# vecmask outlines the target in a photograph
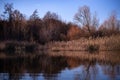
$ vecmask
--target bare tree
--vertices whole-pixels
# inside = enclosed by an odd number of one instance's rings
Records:
[[[117,28],[117,17],[116,13],[112,12],[109,18],[108,19],[108,23],[109,29],[114,30]]]
[[[34,20],[39,19],[37,8],[30,17],[30,20]]]
[[[76,13],[74,17],[77,22],[80,23],[81,26],[86,26],[90,34],[90,29],[91,19],[91,15],[90,10],[88,6],[84,6],[80,8],[79,9],[77,13]]]
[[[25,17],[22,13],[21,14],[19,10],[14,10],[12,14],[13,22],[13,30],[16,35],[15,38],[18,37],[16,38],[20,40],[21,38],[21,36],[22,38],[26,30],[26,21]]]
[[[36,40],[39,38],[39,32],[42,26],[42,21],[39,17],[38,12],[36,9],[30,17],[30,20],[28,22],[29,28],[29,32],[30,36],[29,36],[31,41]]]
[[[1,14],[0,16],[0,22],[2,19]]]
[[[107,35],[117,34],[119,32],[119,28],[120,28],[120,23],[119,23],[119,20],[117,19],[117,16],[115,12],[112,12],[111,14],[106,21],[104,21],[104,23],[102,25],[103,26],[103,29],[106,29],[106,32],[105,32]],[[105,30],[104,31],[105,31]]]
[[[118,29],[120,33],[120,20],[118,20],[117,23],[117,31]]]
[[[13,8],[13,4],[12,4],[7,3],[7,5],[6,3],[4,9],[5,9],[4,13],[7,14],[8,14],[8,20],[11,21],[12,19]]]
[[[24,18],[23,14],[19,12],[21,11],[17,10],[14,10],[13,13],[13,19],[16,21],[22,21]]]
[[[43,18],[43,20],[50,19],[52,19],[59,20],[59,16],[55,13],[50,13],[52,12],[48,11]]]
[[[94,16],[93,14],[92,25],[95,29],[96,28],[99,26],[99,19],[97,17],[97,13],[95,12]]]
[[[88,32],[91,33],[91,29],[94,27],[97,27],[99,23],[98,18],[97,20],[96,13],[93,17],[91,14],[90,9],[88,6],[82,6],[84,7],[80,7],[78,11],[75,15],[74,18],[77,23],[79,23],[80,26],[85,27],[86,27]]]
[[[7,25],[8,26],[10,27],[5,27],[4,30],[5,28],[6,35],[8,39],[12,39],[14,37],[11,35],[15,34],[13,32],[12,26],[13,28],[13,16],[12,18],[13,14],[13,4],[11,4],[7,3],[6,5],[5,3],[4,10],[5,8],[4,15],[4,16],[8,22]]]

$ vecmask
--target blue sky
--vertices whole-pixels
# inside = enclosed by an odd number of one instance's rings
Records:
[[[62,20],[69,22],[69,21],[73,22],[74,21],[73,19],[75,14],[78,10],[78,8],[84,5],[86,5],[90,7],[92,13],[94,13],[96,10],[97,14],[98,18],[99,18],[100,22],[102,22],[106,19],[107,19],[109,15],[110,15],[112,11],[116,11],[117,14],[119,19],[120,19],[120,0],[0,0],[0,15],[3,11],[4,5],[6,3],[13,3],[14,8],[19,10],[28,17],[32,14],[35,9],[37,9],[39,13],[39,16],[42,18],[48,10],[49,11],[54,12],[61,16]]]

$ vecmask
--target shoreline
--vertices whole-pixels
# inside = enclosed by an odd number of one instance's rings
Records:
[[[52,52],[48,52],[42,53],[42,52],[38,54],[30,54],[22,55],[18,56],[20,55],[14,56],[16,55],[12,56],[13,55],[10,56],[6,55],[3,53],[4,54],[2,57],[0,53],[0,59],[15,59],[19,58],[17,59],[21,58],[25,58],[29,59],[34,58],[41,56],[52,57],[61,57],[74,58],[82,60],[95,61],[100,61],[104,62],[105,60],[105,62],[120,63],[120,59],[119,61],[120,57],[120,53],[119,55],[120,50],[119,52],[115,51],[117,52],[111,51],[103,51],[97,52],[93,54],[90,54],[86,51],[81,52],[77,51],[76,52],[74,51],[61,51],[57,52],[51,51]]]
[[[59,41],[46,43],[45,45],[40,45],[40,44],[35,42],[15,41],[6,41],[0,42],[0,51],[2,52],[6,51],[5,52],[7,51],[8,52],[21,52],[21,51],[25,52],[29,52],[44,51],[87,51],[91,52],[94,51],[92,52],[97,51],[120,51],[120,35],[114,35],[109,37],[95,38],[81,38],[77,40],[67,41]]]

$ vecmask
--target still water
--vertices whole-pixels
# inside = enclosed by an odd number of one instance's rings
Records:
[[[60,55],[58,56],[51,54],[53,55],[48,55],[44,54],[40,55],[24,57],[16,57],[4,58],[0,58],[0,80],[120,80],[120,54],[118,53],[110,53],[109,55],[107,54],[104,60],[100,58],[100,59],[95,58],[91,59],[84,58],[78,57],[78,55],[73,57],[73,56],[64,56]],[[93,56],[93,54],[89,54],[93,57],[95,56],[101,57],[99,52],[99,54],[96,54]],[[79,53],[70,52],[72,53],[70,54],[79,54]],[[85,54],[83,53],[82,53],[81,54]],[[113,56],[110,56],[111,55]]]

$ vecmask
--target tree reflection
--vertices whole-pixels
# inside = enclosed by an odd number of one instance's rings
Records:
[[[93,61],[87,61],[84,63],[83,63],[82,76],[82,80],[96,80],[96,75],[98,72],[98,67],[96,65],[96,61],[92,60]]]
[[[116,77],[120,75],[120,65],[110,64],[108,65],[106,65],[102,66],[102,69],[104,73],[105,74],[109,76],[111,80],[116,80]]]
[[[46,56],[42,55],[44,56],[39,56],[39,57],[37,56],[33,58],[28,58],[30,57],[26,58],[12,58],[4,59],[0,59],[0,72],[3,73],[9,73],[9,79],[11,79],[11,77],[15,79],[17,79],[14,77],[20,76],[15,73],[21,73],[19,74],[24,75],[24,73],[31,73],[32,75],[36,74],[43,73],[43,76],[47,78],[51,76],[53,74],[61,73],[59,72],[66,67],[67,67],[66,58],[60,57],[54,57]]]
[[[70,70],[72,70],[76,68],[77,67],[82,67],[80,68],[82,71],[75,73],[74,74],[74,80],[97,80],[98,77],[96,76],[99,74],[100,68],[99,68],[100,66],[104,75],[108,75],[110,79],[115,80],[117,75],[120,75],[120,65],[116,63],[118,62],[113,63],[108,61],[107,62],[103,61],[98,61],[94,59],[90,60],[85,60],[78,58],[74,57],[56,56],[40,55],[41,56],[27,57],[20,57],[12,58],[0,59],[0,78],[2,79],[15,80],[23,79],[26,75],[24,74],[29,74],[28,76],[34,80],[35,80],[40,76],[41,76],[46,80],[57,80],[60,76],[58,75],[63,73],[61,72],[67,68]],[[40,75],[41,74],[43,75]]]

